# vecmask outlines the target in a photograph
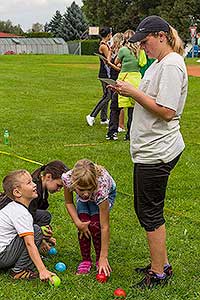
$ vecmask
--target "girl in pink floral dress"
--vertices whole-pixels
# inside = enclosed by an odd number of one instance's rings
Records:
[[[108,260],[109,242],[110,237],[109,228],[109,213],[114,203],[116,195],[116,186],[115,182],[108,172],[102,167],[95,164],[89,160],[83,159],[76,163],[73,169],[63,174],[62,177],[64,188],[65,199],[66,207],[73,221],[78,229],[78,236],[82,258],[82,260],[77,269],[77,274],[80,275],[89,273],[92,267],[91,250],[91,238],[93,242],[96,254],[96,266],[99,273],[104,272],[106,276],[110,276],[111,268]],[[73,190],[76,194],[76,199],[77,203],[75,208],[73,200]]]

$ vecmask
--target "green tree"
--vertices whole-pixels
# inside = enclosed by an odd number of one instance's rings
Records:
[[[63,16],[62,23],[62,36],[66,41],[80,39],[82,35],[86,30],[88,27],[86,19],[80,7],[74,2],[73,2],[70,7],[67,8],[66,11]]]
[[[146,16],[154,14],[159,15],[167,20],[171,25],[177,29],[180,35],[184,40],[190,38],[189,32],[190,20],[189,16],[192,15],[196,20],[200,19],[200,15],[196,15],[200,10],[200,1],[198,0],[127,0],[109,0],[111,1],[101,0],[98,1],[94,0],[83,0],[83,5],[82,9],[84,12],[91,26],[108,26],[113,28],[114,32],[121,31],[123,32],[129,28],[135,30],[140,21]],[[200,21],[196,23],[200,32]]]
[[[9,20],[5,21],[0,21],[0,31],[3,32],[8,33],[12,33],[17,35],[21,35],[23,34],[23,30],[22,30],[20,25],[19,24],[17,25],[13,25],[11,21]]]
[[[25,35],[25,37],[32,38],[52,38],[53,36],[54,35],[50,32],[43,32],[45,31],[39,32],[35,32],[29,31],[31,32],[27,32],[23,35]]]
[[[49,23],[47,21],[44,26],[44,32],[49,32],[50,31],[49,28]]]
[[[45,31],[51,32],[52,33],[54,37],[61,37],[62,35],[62,17],[63,19],[61,12],[57,10],[55,14],[52,18],[48,25],[46,25]]]
[[[97,1],[91,0],[83,0],[83,5],[82,9],[84,12],[91,26],[101,26],[99,27],[105,26],[112,27],[115,32],[120,31],[124,31],[129,28],[135,28],[139,22],[138,7],[138,0],[133,1],[131,0],[109,0],[111,1],[101,0]]]
[[[178,32],[181,37],[184,41],[190,40],[190,36],[189,29],[191,22],[190,16],[194,16],[194,19],[197,19],[196,14],[196,12],[200,10],[200,5],[198,0],[162,0],[161,5],[157,7],[155,13],[156,13],[168,21]]]
[[[32,24],[32,32],[42,32],[44,28],[43,24],[41,24],[37,22],[37,23]]]

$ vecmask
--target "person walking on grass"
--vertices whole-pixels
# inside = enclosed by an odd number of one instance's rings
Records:
[[[99,112],[100,112],[101,124],[104,125],[108,124],[109,121],[107,117],[108,104],[111,99],[111,90],[107,88],[107,84],[103,82],[101,82],[102,85],[103,95],[94,108],[90,114],[86,116],[86,121],[89,126],[93,126],[95,121],[95,119]],[[107,58],[109,53],[110,48],[108,44],[112,36],[112,32],[110,27],[104,27],[100,29],[100,31],[101,41],[99,46],[98,53],[104,57]],[[100,61],[99,78],[110,78],[110,69],[109,67],[104,60],[100,58]]]
[[[77,275],[86,274],[90,272],[92,266],[91,251],[91,238],[92,238],[96,254],[96,267],[99,273],[104,272],[106,276],[110,276],[111,268],[108,259],[110,233],[109,218],[110,210],[113,206],[116,194],[116,186],[115,182],[108,172],[101,166],[95,164],[89,160],[83,159],[76,163],[73,169],[62,175],[66,205],[67,210],[78,229],[78,238],[82,257],[82,261],[77,268]],[[73,202],[73,190],[76,194],[76,199],[77,203],[76,208]]]
[[[115,91],[125,96],[131,97],[135,100],[135,104],[131,129],[130,140],[130,148],[131,154],[134,164],[134,205],[137,216],[141,225],[145,229],[149,247],[150,255],[150,263],[146,267],[136,268],[136,271],[145,275],[143,279],[133,287],[146,288],[152,288],[158,285],[165,285],[172,274],[172,267],[168,260],[166,245],[166,234],[165,221],[163,213],[165,194],[170,173],[178,161],[185,146],[180,130],[180,120],[187,95],[188,80],[186,67],[182,56],[184,52],[183,44],[176,30],[163,19],[158,16],[149,16],[142,21],[138,26],[135,33],[129,41],[130,43],[140,42],[140,46],[144,49],[148,57],[156,59],[146,71],[139,87],[139,89],[127,82],[119,81],[114,88]]]
[[[0,196],[0,269],[7,269],[11,268],[10,274],[13,279],[25,279],[29,280],[37,278],[39,276],[41,281],[45,281],[50,280],[53,284],[52,276],[55,274],[47,270],[41,259],[38,249],[40,247],[43,237],[43,235],[39,226],[35,224],[33,226],[33,219],[28,210],[29,203],[38,196],[36,185],[32,180],[31,175],[25,170],[18,170],[10,173],[3,179],[3,186],[4,192]],[[38,270],[39,274],[34,271],[34,267]]]

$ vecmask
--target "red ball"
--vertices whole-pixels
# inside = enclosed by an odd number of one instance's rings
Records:
[[[105,283],[107,281],[108,277],[103,273],[99,274],[99,272],[96,276],[96,280],[101,283]]]
[[[114,296],[121,297],[125,298],[126,296],[126,292],[121,288],[117,288],[114,292]]]

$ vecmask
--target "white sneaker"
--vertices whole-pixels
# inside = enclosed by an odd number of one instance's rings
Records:
[[[86,118],[86,120],[89,126],[93,126],[95,121],[95,118],[90,116],[91,115],[87,115]]]
[[[100,121],[100,124],[103,125],[108,125],[109,123],[109,119],[105,120],[107,121]]]
[[[125,132],[125,129],[120,127],[118,127],[118,132]]]

